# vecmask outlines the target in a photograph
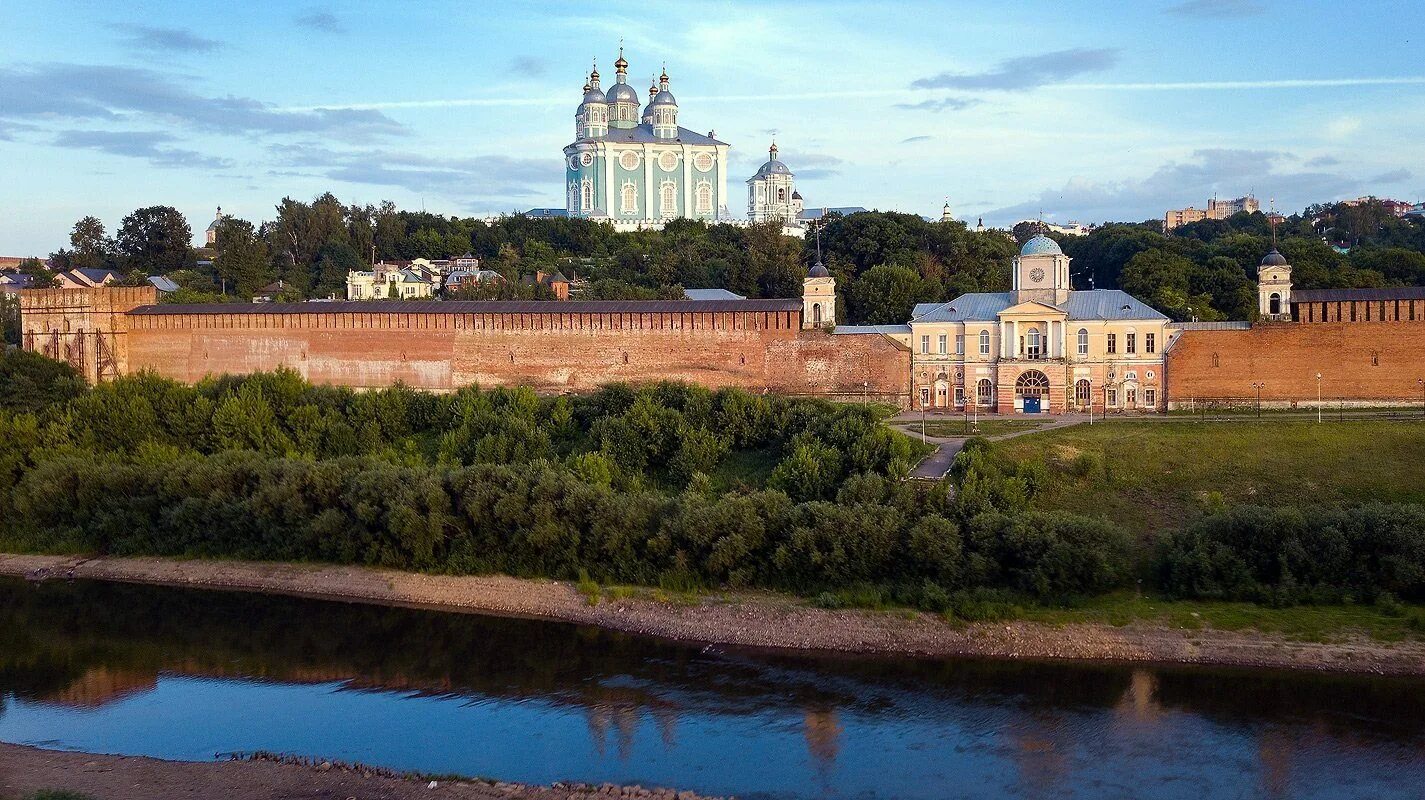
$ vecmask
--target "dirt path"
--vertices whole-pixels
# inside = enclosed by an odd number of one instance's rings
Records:
[[[668,800],[704,800],[693,793],[626,787],[567,785],[539,787],[507,783],[438,781],[433,789],[428,780],[398,777],[385,770],[326,764],[312,766],[266,760],[200,763],[176,762],[145,758],[52,751],[0,743],[0,798],[21,797],[40,790],[64,790],[83,793],[99,800],[289,800],[323,799],[388,800],[577,800],[614,797]]]
[[[1213,630],[1191,630],[1141,624],[1120,627],[1098,624],[1048,625],[1024,622],[953,625],[931,615],[817,609],[780,595],[740,593],[705,598],[694,604],[674,604],[639,598],[607,599],[594,606],[570,583],[497,577],[449,577],[351,567],[252,562],[0,555],[0,575],[22,576],[41,569],[82,578],[373,602],[553,619],[672,639],[744,646],[883,654],[1210,664],[1425,676],[1425,642],[1382,643],[1365,638],[1333,643],[1297,642],[1273,635]]]

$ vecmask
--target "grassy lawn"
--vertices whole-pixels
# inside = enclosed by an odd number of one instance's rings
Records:
[[[1351,636],[1365,636],[1380,641],[1396,641],[1425,638],[1425,608],[1405,605],[1394,613],[1369,605],[1333,606],[1303,606],[1275,608],[1248,603],[1201,601],[1169,601],[1146,596],[1140,597],[1131,592],[1119,592],[1091,599],[1073,608],[1063,609],[1032,607],[1020,610],[1019,617],[1025,620],[1050,624],[1099,623],[1122,626],[1137,622],[1163,625],[1171,628],[1195,630],[1207,628],[1234,631],[1249,630],[1280,635],[1293,640],[1324,642],[1338,641]]]
[[[972,435],[995,436],[1027,430],[1034,430],[1048,422],[1040,420],[986,418],[981,417],[977,424],[967,423],[963,418],[953,419],[939,419],[925,422],[925,431],[929,436],[942,437],[960,437]],[[915,434],[920,434],[921,423],[916,421],[908,424],[907,429]]]
[[[1256,423],[1131,422],[1123,421],[1069,427],[996,445],[1013,459],[1044,460],[1054,478],[1036,500],[1037,507],[1106,516],[1139,535],[1180,526],[1196,517],[1232,505],[1251,503],[1272,506],[1350,505],[1371,501],[1425,503],[1425,423],[1350,420],[1326,423],[1283,421]]]

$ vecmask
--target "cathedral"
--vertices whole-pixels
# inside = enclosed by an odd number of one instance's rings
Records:
[[[615,82],[605,93],[596,64],[590,74],[576,116],[576,140],[564,148],[566,167],[566,208],[569,216],[605,220],[624,230],[660,226],[670,218],[691,218],[712,222],[727,219],[727,164],[729,145],[716,139],[710,131],[706,136],[678,126],[678,104],[672,93],[666,69],[649,86],[647,104],[640,109],[640,94],[628,81],[628,64],[621,51],[615,63]]]

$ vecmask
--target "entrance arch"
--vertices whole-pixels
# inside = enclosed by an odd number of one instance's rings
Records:
[[[1281,314],[1281,295],[1277,293],[1272,293],[1269,297],[1269,314],[1274,315]]]
[[[1039,413],[1046,410],[1047,400],[1049,393],[1049,381],[1045,374],[1037,370],[1028,370],[1017,377],[1015,385],[1015,396],[1018,401],[1023,413]]]

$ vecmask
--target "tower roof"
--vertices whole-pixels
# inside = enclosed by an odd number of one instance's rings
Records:
[[[1273,248],[1270,252],[1263,257],[1259,266],[1265,267],[1272,266],[1289,266],[1288,261],[1277,249]]]
[[[1063,251],[1057,242],[1041,233],[1036,235],[1027,241],[1023,246],[1020,253],[1021,256],[1044,255],[1063,255]]]

